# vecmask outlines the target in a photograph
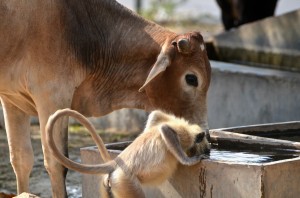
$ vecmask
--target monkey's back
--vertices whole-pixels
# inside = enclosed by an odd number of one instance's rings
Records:
[[[150,184],[148,185],[158,184],[163,182],[172,175],[176,168],[178,163],[176,159],[168,150],[159,132],[155,130],[150,130],[152,131],[142,133],[134,142],[130,145],[118,156],[122,161],[124,163],[125,167],[121,169],[126,169],[126,167],[132,167],[131,170],[122,170],[125,171],[129,171],[137,176],[141,183],[145,185]],[[124,161],[122,159],[127,159]],[[147,183],[144,182],[147,181]]]

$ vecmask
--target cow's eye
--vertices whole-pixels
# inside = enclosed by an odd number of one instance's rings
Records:
[[[188,85],[190,85],[196,87],[198,86],[198,81],[197,76],[196,76],[192,74],[187,74],[185,77],[185,79]]]

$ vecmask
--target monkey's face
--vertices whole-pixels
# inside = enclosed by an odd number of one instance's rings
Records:
[[[176,117],[172,115],[159,111],[153,111],[149,116],[145,129],[145,131],[150,131],[149,129],[153,127],[160,127],[162,123],[168,125],[168,128],[171,128],[174,133],[176,133],[179,139],[181,145],[183,149],[189,157],[205,154],[208,154],[210,150],[210,145],[205,134],[205,132],[200,126],[195,124],[191,124],[187,121],[185,119]]]
[[[194,125],[193,134],[194,144],[187,150],[187,154],[189,157],[196,156],[204,154],[209,154],[210,150],[210,144],[208,141],[204,131],[202,131],[200,127],[196,125]]]

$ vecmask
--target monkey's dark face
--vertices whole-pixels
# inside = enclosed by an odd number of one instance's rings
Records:
[[[205,133],[200,133],[198,134],[197,134],[195,139],[195,143],[201,143],[201,142],[203,139],[205,135]]]
[[[210,145],[205,135],[205,132],[199,132],[195,137],[194,144],[189,150],[188,148],[187,154],[189,157],[196,156],[204,154],[209,154],[210,152]]]
[[[183,118],[179,118],[169,114],[159,111],[153,111],[149,116],[149,118],[146,125],[145,130],[146,131],[152,127],[159,126],[163,123],[167,125],[168,127],[172,129],[172,131],[178,135],[180,143],[183,149],[189,157],[196,156],[204,154],[208,154],[210,150],[210,145],[208,141],[208,136],[205,134],[209,134],[207,132],[198,125],[196,124],[191,124],[184,119]]]

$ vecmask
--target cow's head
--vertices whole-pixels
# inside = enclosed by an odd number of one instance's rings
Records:
[[[200,33],[196,32],[180,35],[173,38],[168,39],[164,44],[161,51],[144,84],[140,89],[140,91],[145,91],[153,108],[163,109],[163,110],[174,113],[177,116],[183,117],[193,123],[198,123],[203,129],[208,129],[207,118],[207,111],[206,98],[210,82],[211,70],[210,65],[205,48],[203,39]]]

